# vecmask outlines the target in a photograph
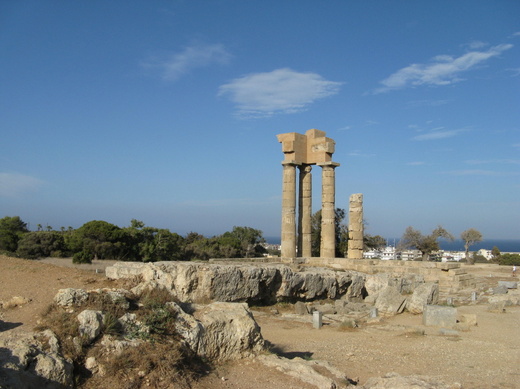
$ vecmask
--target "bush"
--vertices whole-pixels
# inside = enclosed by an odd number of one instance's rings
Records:
[[[54,231],[38,231],[36,232],[29,232],[24,234],[18,243],[18,248],[16,252],[20,257],[30,259],[53,256],[62,256],[62,253],[65,248],[65,243],[62,234]]]
[[[73,257],[73,263],[78,264],[84,263],[89,264],[93,263],[92,262],[93,255],[87,251],[80,251],[82,252],[75,253]]]
[[[520,266],[520,254],[503,254],[498,257],[498,262],[500,265],[513,266],[513,265]]]

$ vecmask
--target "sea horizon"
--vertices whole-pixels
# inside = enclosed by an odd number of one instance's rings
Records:
[[[477,251],[481,249],[485,249],[490,250],[496,247],[502,252],[513,252],[520,253],[520,239],[485,239],[482,241],[470,246],[470,251]],[[441,250],[450,251],[464,251],[464,243],[461,239],[452,241],[440,240],[439,243]],[[278,237],[265,237],[268,244],[280,244],[282,238]],[[392,238],[387,240],[388,244],[391,246],[397,245],[400,239],[398,238]]]

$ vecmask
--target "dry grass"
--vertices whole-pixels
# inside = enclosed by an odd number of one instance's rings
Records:
[[[96,376],[84,382],[79,387],[83,389],[129,389],[149,387],[156,388],[190,388],[190,384],[195,380],[200,373],[202,366],[190,353],[177,342],[149,343],[145,342],[136,347],[129,347],[120,354],[113,354],[101,362],[106,374],[102,377]]]

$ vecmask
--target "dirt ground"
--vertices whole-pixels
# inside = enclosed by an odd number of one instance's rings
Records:
[[[371,325],[365,325],[355,329],[344,329],[336,322],[325,317],[324,326],[318,330],[312,328],[311,317],[295,317],[290,306],[279,306],[277,314],[271,309],[253,310],[255,317],[261,327],[264,338],[274,345],[277,353],[288,358],[299,357],[306,359],[327,361],[340,370],[351,380],[362,384],[370,377],[396,372],[402,375],[427,375],[449,383],[460,382],[464,388],[485,389],[495,388],[508,389],[520,388],[520,307],[507,307],[506,313],[492,313],[487,310],[487,305],[478,303],[458,306],[459,314],[477,314],[478,325],[455,335],[441,335],[438,328],[421,326],[422,315],[402,314]],[[58,290],[67,287],[92,289],[104,287],[119,287],[118,282],[107,280],[104,276],[104,269],[111,261],[98,261],[90,265],[72,265],[71,259],[50,259],[31,261],[0,256],[0,301],[7,302],[14,296],[22,296],[30,301],[23,306],[1,311],[3,321],[0,325],[0,337],[15,334],[20,331],[30,331],[37,323],[39,313],[49,304]],[[219,366],[194,386],[195,389],[247,388],[252,389],[281,388],[310,388],[312,387],[252,360],[244,360]],[[481,286],[485,288],[495,286],[498,280],[513,280],[509,269],[492,265],[477,265],[466,269],[479,278]]]

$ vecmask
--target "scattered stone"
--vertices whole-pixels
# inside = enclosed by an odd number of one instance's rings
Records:
[[[216,302],[206,306],[201,309],[194,312],[194,318],[198,320],[202,328],[195,352],[200,356],[207,358],[213,361],[222,361],[254,356],[264,349],[264,342],[260,329],[246,303],[234,303]]]
[[[335,314],[336,312],[335,307],[331,304],[327,303],[325,304],[314,304],[313,306],[315,310],[320,312],[325,315],[329,314]]]
[[[438,303],[439,293],[439,287],[437,283],[424,283],[417,286],[413,292],[412,296],[407,300],[406,309],[410,312],[415,314],[422,313],[425,305],[434,305]]]
[[[102,329],[103,323],[103,314],[101,311],[89,310],[83,310],[77,317],[80,324],[79,327],[79,334],[83,337],[90,343],[100,334]]]
[[[11,299],[6,302],[0,302],[0,306],[4,309],[10,309],[24,305],[30,302],[30,301],[31,300],[21,296],[13,296]]]
[[[38,333],[30,334],[18,334],[15,336],[0,340],[0,372],[1,380],[0,387],[5,388],[39,388],[54,389],[73,388],[73,365],[60,354],[55,352],[52,346],[43,342],[43,339],[48,338],[48,334]]]
[[[490,296],[488,299],[488,303],[493,304],[497,303],[504,302],[506,306],[519,305],[520,305],[520,294],[512,294],[510,290],[507,294]]]
[[[434,305],[428,305],[424,307],[423,318],[423,324],[427,326],[452,327],[456,324],[457,313],[457,309],[453,307]]]
[[[396,287],[391,286],[387,286],[379,291],[375,306],[382,315],[394,315],[402,312],[406,305],[406,297],[400,294]]]
[[[306,315],[310,313],[308,307],[304,302],[299,301],[297,302],[294,304],[295,312],[297,315]],[[341,300],[336,300],[339,301]]]
[[[476,326],[478,325],[477,320],[477,315],[475,314],[462,314],[460,317],[459,322],[463,324],[465,324],[469,326]]]
[[[332,367],[329,363],[314,361],[307,361],[301,358],[296,358],[290,359],[284,358],[274,355],[260,355],[256,359],[269,367],[274,367],[278,370],[288,375],[299,379],[303,382],[313,385],[321,389],[335,389],[341,387],[341,382],[345,382],[346,378],[343,373]],[[317,370],[325,369],[334,379],[319,373]]]
[[[488,307],[487,311],[494,313],[504,313],[506,312],[505,305],[506,307],[506,303],[505,301],[501,301],[499,302],[491,303]]]
[[[63,306],[67,306],[78,305],[82,303],[88,299],[88,293],[82,289],[67,288],[65,289],[60,289],[56,295],[55,294],[54,300],[58,305]]]
[[[498,281],[498,285],[499,287],[504,286],[508,289],[517,289],[518,285],[518,282],[514,281]]]
[[[494,295],[503,294],[507,294],[508,290],[508,287],[504,285],[500,285],[494,288],[493,289],[493,293]]]
[[[322,326],[322,312],[316,310],[316,311],[313,312],[313,328],[318,329],[320,329]]]

